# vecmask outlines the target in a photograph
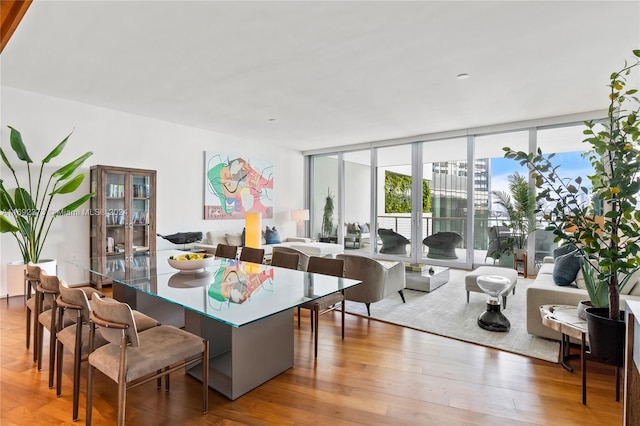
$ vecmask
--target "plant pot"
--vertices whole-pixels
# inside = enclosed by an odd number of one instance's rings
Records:
[[[506,267],[513,268],[514,262],[514,255],[512,254],[502,254],[498,260],[498,265]]]
[[[585,321],[586,321],[586,309],[589,308],[593,307],[593,306],[590,300],[583,300],[577,303],[577,316],[581,319]]]
[[[25,295],[24,294],[26,290],[24,284],[24,277],[26,269],[26,264],[22,261],[14,261],[7,264],[7,296]],[[46,273],[50,275],[57,275],[57,263],[55,259],[42,259],[40,262],[36,263]]]
[[[625,320],[616,321],[609,319],[609,308],[596,308],[592,307],[586,309],[587,324],[589,336],[590,348],[590,355],[598,361],[611,365],[622,367],[624,363],[625,341]],[[624,312],[621,310],[621,318],[624,318]]]

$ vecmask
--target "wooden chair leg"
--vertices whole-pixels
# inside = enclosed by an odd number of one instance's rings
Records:
[[[208,391],[209,363],[209,343],[206,339],[204,342],[204,349],[202,365],[203,397],[203,414],[206,414],[208,411],[208,395],[209,389]]]
[[[31,322],[32,312],[28,307],[26,310],[26,348],[28,349],[30,348],[31,328]]]
[[[319,329],[318,325],[319,317],[319,307],[316,305],[312,312],[316,322],[316,324],[314,332],[314,350],[315,358],[317,358],[318,352],[318,333]]]
[[[341,308],[341,313],[342,319],[341,317],[342,336],[342,340],[344,340],[345,334],[345,309],[346,301],[344,298],[344,293],[343,295],[343,299],[341,303],[342,307]]]
[[[89,364],[88,367],[87,391],[86,414],[86,420],[85,418],[86,425],[91,425],[92,419],[92,411],[93,389],[93,383],[94,367]]]

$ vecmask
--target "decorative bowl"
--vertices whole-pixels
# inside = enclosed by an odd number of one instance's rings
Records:
[[[214,255],[187,253],[179,256],[173,256],[167,259],[170,266],[182,272],[196,272],[204,270],[204,269],[213,265],[215,261]]]

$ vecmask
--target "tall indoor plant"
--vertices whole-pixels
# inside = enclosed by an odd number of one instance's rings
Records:
[[[323,209],[322,226],[322,237],[328,240],[331,235],[333,231],[333,223],[334,201],[334,195],[331,194],[330,188],[328,188],[327,195],[325,198],[325,204]]]
[[[510,229],[512,233],[509,243],[511,243],[514,249],[524,250],[526,247],[527,237],[535,228],[536,195],[534,190],[529,186],[527,177],[517,172],[508,175],[508,187],[509,191],[491,191],[496,198],[495,204],[501,207],[506,213],[508,220],[504,225]]]
[[[58,210],[52,210],[52,202],[55,196],[75,192],[79,187],[84,179],[86,173],[74,173],[93,152],[88,152],[55,171],[47,176],[45,169],[49,162],[62,152],[71,134],[64,138],[41,162],[37,176],[32,176],[31,167],[32,160],[22,139],[21,133],[9,125],[10,131],[10,144],[18,159],[25,163],[28,182],[25,186],[20,181],[15,169],[0,146],[0,154],[2,160],[13,176],[16,188],[7,189],[0,178],[0,233],[10,233],[15,237],[21,252],[24,263],[39,261],[49,230],[54,219],[59,216],[74,211],[91,198],[95,193],[85,194],[71,203]]]
[[[557,240],[563,240],[575,246],[585,261],[589,262],[596,271],[596,280],[607,284],[609,300],[609,319],[620,320],[620,285],[626,284],[625,280],[619,281],[619,275],[627,276],[640,266],[640,212],[637,208],[640,189],[640,128],[638,117],[640,110],[640,100],[635,96],[638,88],[627,88],[627,76],[640,65],[640,50],[633,50],[635,62],[630,65],[625,62],[625,67],[610,75],[608,112],[606,120],[585,122],[586,127],[584,143],[589,144],[584,157],[588,157],[596,173],[587,177],[592,185],[592,195],[603,202],[605,214],[603,220],[598,220],[588,202],[583,201],[590,192],[580,177],[569,179],[561,178],[551,161],[553,153],[545,157],[539,149],[537,153],[517,152],[505,147],[505,157],[514,159],[529,167],[539,190],[536,199],[546,201],[548,206],[545,216],[549,224],[546,230],[552,230]]]

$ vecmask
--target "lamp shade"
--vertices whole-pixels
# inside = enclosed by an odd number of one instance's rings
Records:
[[[253,248],[261,248],[262,242],[262,234],[261,213],[251,212],[247,212],[245,216],[245,246]]]
[[[291,213],[291,219],[295,221],[304,221],[309,220],[309,210],[305,209],[300,209],[298,210],[292,210]]]

